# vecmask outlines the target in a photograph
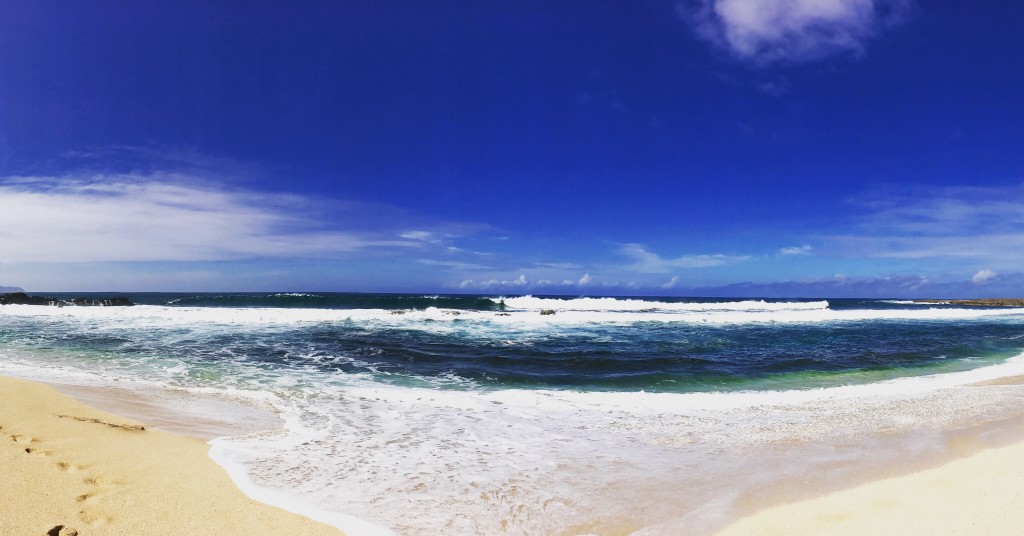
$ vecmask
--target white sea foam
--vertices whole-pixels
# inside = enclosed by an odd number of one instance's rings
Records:
[[[871,384],[806,390],[720,393],[608,393],[511,389],[485,392],[399,387],[366,382],[318,385],[316,396],[300,403],[286,438],[225,439],[216,444],[226,452],[245,453],[234,458],[218,454],[219,461],[244,469],[256,488],[282,487],[325,510],[333,508],[379,522],[405,533],[492,533],[503,529],[516,533],[548,533],[606,518],[646,518],[670,525],[695,502],[713,505],[717,494],[736,492],[723,486],[753,486],[754,473],[778,470],[767,467],[748,473],[756,463],[747,459],[763,445],[828,440],[852,441],[886,430],[957,425],[991,412],[1010,411],[1024,396],[1020,390],[1000,394],[967,387],[980,381],[1024,373],[1024,355],[1000,364],[968,371],[893,380]],[[691,523],[712,523],[723,513],[712,510],[691,511]]]
[[[211,448],[209,452],[211,459],[223,466],[238,487],[252,499],[277,506],[283,509],[338,528],[346,534],[372,536],[389,536],[397,534],[386,527],[343,513],[319,508],[304,498],[298,497],[286,490],[257,485],[249,475],[247,464],[249,457],[245,456],[243,451],[232,445],[228,447],[229,439],[223,438],[210,441]]]
[[[612,311],[621,312],[628,311],[691,312],[736,311],[753,312],[819,310],[828,308],[828,301],[794,302],[768,302],[761,300],[754,300],[711,302],[667,302],[654,300],[626,299],[605,297],[601,298],[590,298],[586,297],[570,299],[548,298],[541,298],[530,296],[508,298],[499,298],[495,301],[516,310],[531,311],[549,310],[560,311]]]
[[[718,303],[684,304],[691,308],[674,310],[642,309],[635,303],[636,310],[589,310],[585,304],[566,309],[555,309],[555,314],[541,316],[536,309],[510,311],[506,316],[490,311],[462,311],[430,307],[422,310],[397,311],[378,309],[254,308],[241,307],[229,308],[150,306],[118,307],[48,307],[21,305],[0,305],[0,315],[65,318],[81,321],[130,323],[138,327],[206,325],[210,326],[281,325],[324,323],[363,323],[368,326],[443,331],[452,329],[505,328],[531,329],[594,324],[625,325],[644,322],[711,324],[817,323],[886,320],[962,320],[1002,317],[1023,317],[1022,309],[935,308],[895,309],[829,309],[826,302],[790,302],[786,304],[766,302],[732,302],[727,308]]]

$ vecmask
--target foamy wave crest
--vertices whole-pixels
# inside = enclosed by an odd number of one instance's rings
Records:
[[[507,307],[517,310],[541,310],[548,309],[558,311],[671,311],[686,312],[741,311],[757,312],[772,311],[798,311],[827,309],[829,305],[827,301],[800,302],[767,302],[763,300],[752,300],[721,302],[670,302],[638,299],[602,298],[577,298],[573,299],[541,298],[530,296],[502,298],[497,303],[503,302]]]
[[[641,322],[692,323],[720,325],[772,323],[814,323],[831,322],[964,320],[988,318],[1018,318],[1024,315],[1021,309],[969,309],[965,308],[863,309],[832,310],[823,302],[762,302],[682,303],[583,298],[575,300],[562,300],[530,297],[505,300],[510,312],[506,317],[491,311],[473,311],[432,308],[421,310],[348,309],[223,307],[139,306],[127,308],[66,308],[20,305],[0,305],[0,314],[12,316],[73,318],[77,321],[127,323],[139,328],[202,324],[228,326],[251,325],[291,325],[317,323],[351,323],[431,331],[479,329],[489,332],[496,329],[544,330],[583,325],[628,325]],[[613,307],[636,307],[636,309],[586,309],[588,302]],[[558,314],[548,315],[537,314],[546,309],[554,309]],[[658,309],[653,307],[679,307],[675,309]],[[531,308],[519,308],[525,304],[532,304]]]

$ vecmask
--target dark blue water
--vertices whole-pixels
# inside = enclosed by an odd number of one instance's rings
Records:
[[[583,312],[584,317],[564,320],[569,311],[550,316],[550,322],[536,324],[538,311],[516,309],[514,298],[451,295],[445,296],[346,294],[191,294],[140,293],[124,295],[141,304],[158,307],[156,320],[148,318],[154,307],[133,308],[125,318],[102,316],[95,318],[0,315],[0,345],[151,362],[162,360],[203,368],[227,362],[265,370],[334,374],[368,374],[385,383],[438,379],[455,380],[443,385],[601,390],[702,391],[832,385],[975,366],[1024,352],[1024,324],[1019,316],[1001,314],[978,317],[936,319],[929,316],[935,311],[960,309],[876,300],[829,300],[823,311],[729,311],[702,316],[687,312],[652,317],[644,312],[597,310]],[[630,298],[647,302],[654,308],[675,304],[735,304],[737,300],[698,298]],[[255,309],[265,310],[270,319],[254,323],[220,324],[217,318]],[[716,314],[745,314],[751,320],[716,323]],[[903,319],[871,318],[874,311],[906,313]],[[213,321],[181,322],[198,311],[206,311]],[[765,304],[810,304],[816,300],[766,300]],[[845,311],[861,315],[855,322],[829,317]],[[785,321],[793,314],[810,314],[811,321]],[[545,302],[572,308],[572,297]],[[333,313],[327,320],[316,316],[325,309]]]

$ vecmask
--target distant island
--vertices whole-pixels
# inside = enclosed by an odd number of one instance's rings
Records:
[[[15,293],[24,292],[24,289],[23,289],[19,287],[14,287],[0,286],[0,293]]]
[[[931,299],[915,300],[915,303],[945,304],[969,306],[988,306],[1011,307],[1024,307],[1024,299],[1018,298],[990,298],[988,299],[959,299],[949,300]]]
[[[63,299],[40,296],[30,296],[23,292],[13,292],[0,294],[0,305],[32,305],[55,306],[61,307],[66,306],[133,306],[134,304],[131,300],[125,297],[99,298],[87,298],[81,297],[70,299]]]

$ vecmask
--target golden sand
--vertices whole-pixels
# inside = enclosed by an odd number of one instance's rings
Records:
[[[938,467],[904,476],[879,480],[816,498],[794,502],[771,508],[742,519],[720,532],[719,536],[776,535],[780,536],[813,535],[1017,535],[1022,533],[1020,517],[1024,509],[1024,443],[980,451]]]
[[[141,424],[96,410],[62,394],[47,385],[7,378],[0,379],[0,535],[79,534],[83,536],[123,534],[140,535],[186,534],[193,535],[255,534],[303,535],[340,534],[337,529],[247,498],[233,483],[225,471],[207,456],[208,446],[201,440],[148,429]]]

